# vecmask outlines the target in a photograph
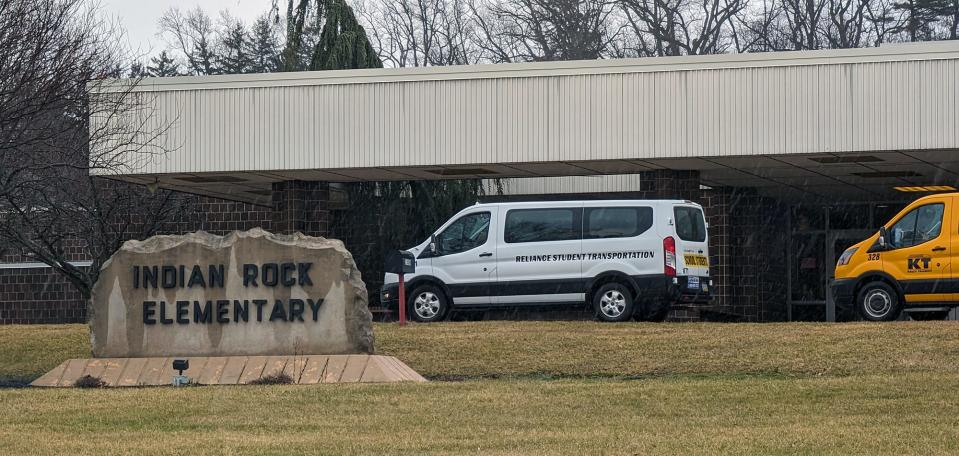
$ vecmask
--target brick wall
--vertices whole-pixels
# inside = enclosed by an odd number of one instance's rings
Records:
[[[706,306],[687,306],[676,310],[669,316],[673,320],[727,319],[754,321],[774,321],[785,319],[785,210],[777,201],[760,197],[750,190],[725,188],[700,190],[699,173],[682,171],[654,171],[643,174],[642,192],[617,195],[562,195],[563,199],[575,197],[682,198],[699,202],[703,205],[710,228],[710,256],[715,302]],[[328,183],[293,181],[274,184],[272,207],[201,197],[189,200],[194,209],[181,219],[168,224],[159,231],[164,234],[176,234],[200,230],[221,234],[258,227],[277,232],[299,231],[312,235],[328,235],[331,230]],[[71,285],[48,268],[0,270],[0,324],[29,323],[83,322],[86,318],[85,306]],[[351,250],[369,248],[369,240],[355,233],[340,234]],[[77,241],[68,247],[70,261],[85,261],[83,242]],[[0,257],[1,262],[33,262],[14,251],[4,251]],[[379,282],[381,277],[370,277],[371,282]],[[370,217],[371,226],[379,221]],[[547,195],[542,195],[541,199],[554,199]],[[783,226],[781,230],[769,226]]]
[[[32,268],[30,269],[0,269],[0,324],[82,323],[86,321],[86,304],[74,287],[64,278],[49,268]]]
[[[76,323],[86,322],[87,312],[85,303],[80,295],[68,281],[50,268],[0,269],[0,324],[31,324]],[[198,196],[187,199],[186,204],[192,205],[191,210],[181,219],[168,223],[159,230],[159,234],[178,234],[201,230],[222,235],[235,230],[246,230],[258,226],[271,231],[273,222],[273,208]],[[66,249],[68,261],[84,261],[90,259],[82,240],[68,241]],[[25,256],[15,249],[7,249],[0,258],[0,263],[36,263],[35,259]]]
[[[206,197],[197,197],[187,202],[193,209],[181,219],[166,224],[159,230],[161,234],[179,234],[201,230],[216,234],[223,235],[235,230],[246,230],[258,227],[271,231],[273,223],[273,209],[268,206],[261,206],[248,203],[230,201]]]
[[[759,321],[780,321],[785,319],[786,285],[786,271],[785,252],[788,239],[786,216],[788,208],[775,199],[758,196],[754,190],[738,188],[719,188],[704,191],[702,201],[710,227],[710,247],[711,275],[714,282],[714,302],[700,309],[701,318],[708,319]]]
[[[730,306],[734,296],[732,287],[733,273],[732,269],[733,249],[731,242],[732,226],[732,217],[730,213],[730,206],[733,193],[733,189],[724,188],[706,190],[702,192],[702,197],[699,201],[703,207],[709,230],[710,275],[714,284],[711,290],[714,300],[710,306],[721,309],[725,309]]]
[[[286,181],[273,184],[273,232],[288,234],[299,232],[313,236],[325,236],[329,233],[330,223],[330,210],[329,206],[330,194],[329,184],[325,182],[303,181]]]

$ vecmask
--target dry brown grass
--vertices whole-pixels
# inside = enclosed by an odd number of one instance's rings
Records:
[[[956,454],[959,448],[959,338],[954,323],[828,324],[639,324],[610,325],[587,322],[496,322],[376,327],[377,351],[401,358],[422,373],[435,378],[502,378],[425,384],[102,389],[0,389],[0,454],[93,454],[116,453],[165,454],[463,454],[645,454],[649,453],[736,454],[850,453],[873,454]],[[70,357],[89,356],[86,326],[0,326],[0,378],[32,378]]]
[[[732,377],[717,376],[628,380],[494,380],[387,385],[281,386],[67,390],[24,389],[0,391],[0,454],[467,454],[718,454],[820,454],[957,454],[959,447],[959,378],[952,374],[911,373],[900,375],[806,378]]]
[[[916,372],[942,372],[959,373],[959,327],[953,322],[916,322],[825,324],[810,323],[750,324],[685,323],[681,324],[606,324],[595,322],[489,322],[408,326],[382,325],[375,327],[377,352],[397,356],[423,375],[436,378],[521,376],[525,377],[554,376],[562,377],[679,375],[702,374],[813,376]]]
[[[959,327],[953,322],[916,322],[824,324],[808,323],[770,324],[720,324],[712,323],[656,324],[643,323],[607,324],[592,322],[489,322],[411,325],[402,329],[394,324],[376,324],[375,331],[377,353],[397,356],[423,375],[436,379],[455,379],[517,377],[636,377],[674,375],[765,375],[788,376],[853,375],[916,372],[940,372],[959,373]],[[89,336],[85,325],[62,325],[54,326],[0,326],[0,378],[34,379],[68,358],[89,357]]]
[[[90,345],[87,325],[0,325],[0,384],[13,384],[29,382],[55,367],[66,359],[90,357]]]

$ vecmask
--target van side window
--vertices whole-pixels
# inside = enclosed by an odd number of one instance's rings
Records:
[[[586,208],[585,215],[584,239],[622,238],[638,236],[651,228],[653,220],[653,209],[649,207],[610,207],[606,208]]]
[[[696,207],[678,206],[674,208],[675,224],[676,233],[679,238],[685,241],[698,242],[704,242],[706,239],[706,231],[704,218],[702,210]]]
[[[582,239],[582,227],[580,215],[582,210],[578,208],[554,208],[550,209],[524,209],[507,211],[504,240],[507,243],[519,243],[570,240]]]
[[[489,212],[481,212],[466,215],[458,219],[451,224],[441,233],[436,238],[438,255],[446,255],[464,252],[485,244],[487,240],[491,216]]]
[[[941,231],[944,208],[944,203],[935,203],[921,206],[912,210],[904,216],[889,229],[890,237],[889,243],[892,248],[896,249],[909,247],[921,244],[934,239],[938,237]]]

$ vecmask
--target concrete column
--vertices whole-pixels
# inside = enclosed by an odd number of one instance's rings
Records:
[[[290,234],[297,232],[312,236],[328,236],[331,216],[329,208],[330,195],[329,184],[325,182],[309,181],[283,181],[272,184],[272,197],[273,213],[272,228],[275,233]]]

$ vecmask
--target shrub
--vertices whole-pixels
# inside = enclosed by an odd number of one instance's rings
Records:
[[[292,377],[285,373],[281,373],[277,374],[273,374],[261,377],[257,379],[250,382],[250,384],[257,385],[269,385],[290,384],[294,384]]]
[[[90,375],[85,375],[75,381],[74,386],[78,388],[100,388],[105,387],[108,385],[98,377],[94,377]]]

